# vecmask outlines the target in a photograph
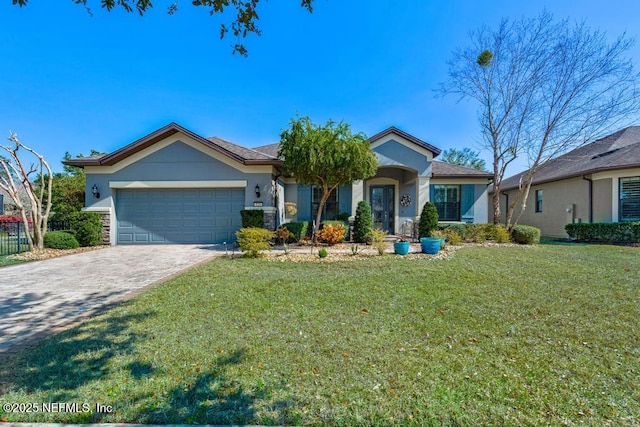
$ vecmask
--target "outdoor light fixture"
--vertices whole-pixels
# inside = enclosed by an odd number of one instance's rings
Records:
[[[257,198],[260,198],[261,194],[260,192],[260,188],[258,184],[256,184],[255,189],[255,193]]]
[[[97,185],[94,184],[93,188],[92,186],[92,193],[95,198],[100,198],[100,193],[99,193]]]

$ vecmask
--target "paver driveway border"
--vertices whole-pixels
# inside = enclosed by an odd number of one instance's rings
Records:
[[[0,360],[34,344],[38,341],[75,325],[88,318],[174,277],[225,252],[220,245],[146,245],[142,246],[117,246],[50,259],[9,266],[0,269]]]

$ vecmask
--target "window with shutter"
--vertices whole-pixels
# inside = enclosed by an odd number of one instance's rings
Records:
[[[628,178],[620,178],[619,193],[619,221],[640,221],[640,177],[632,177]]]

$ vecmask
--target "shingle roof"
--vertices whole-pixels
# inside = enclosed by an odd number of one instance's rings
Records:
[[[183,127],[175,123],[170,124],[120,149],[106,155],[74,159],[63,161],[63,164],[68,165],[81,167],[88,166],[104,166],[112,165],[168,137],[180,132],[190,137],[208,147],[226,156],[243,164],[266,165],[276,165],[282,162],[272,157],[218,138],[214,138],[206,139]]]
[[[253,150],[263,153],[272,157],[277,158],[280,145],[279,143],[273,143],[275,144],[271,144],[263,146],[258,147],[254,147]]]
[[[640,167],[640,126],[631,126],[598,140],[575,149],[544,164],[534,175],[533,184],[539,184],[610,170]],[[528,172],[524,171],[502,181],[501,190],[505,191],[518,187],[521,177]]]
[[[475,169],[453,164],[433,160],[432,163],[432,178],[440,178],[444,177],[451,178],[492,178],[494,174]]]

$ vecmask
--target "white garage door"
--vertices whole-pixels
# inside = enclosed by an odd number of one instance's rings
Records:
[[[244,208],[244,189],[122,189],[117,192],[116,206],[117,228],[117,244],[143,244],[186,243],[195,244],[218,243],[235,240],[235,232],[241,228],[240,210]]]

